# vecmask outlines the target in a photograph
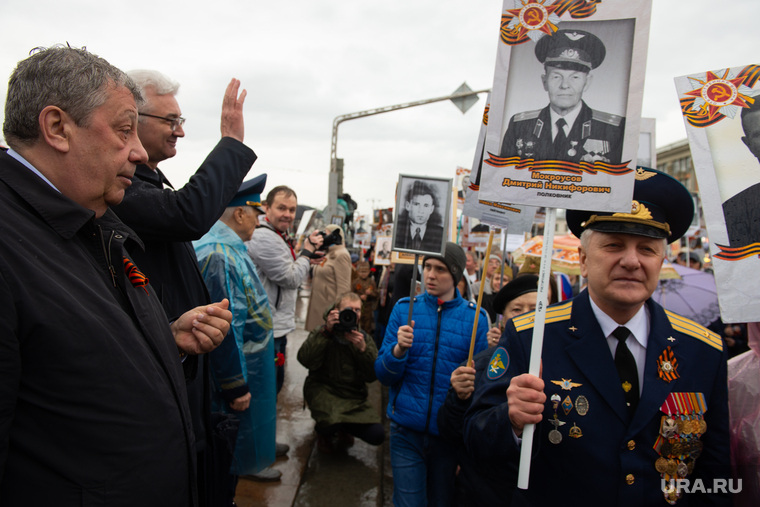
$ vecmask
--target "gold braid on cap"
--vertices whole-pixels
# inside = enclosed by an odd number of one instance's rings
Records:
[[[596,222],[623,222],[636,223],[649,226],[663,230],[670,236],[671,231],[668,223],[654,221],[650,211],[646,206],[633,199],[632,204],[631,213],[615,213],[611,215],[591,215],[588,220],[584,221],[581,225],[584,229]]]
[[[246,201],[245,204],[249,206],[261,206],[261,202],[250,201]]]

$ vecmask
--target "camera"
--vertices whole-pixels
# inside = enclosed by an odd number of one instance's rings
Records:
[[[329,234],[324,231],[319,231],[318,234],[322,236],[323,242],[317,250],[318,251],[326,251],[330,246],[335,245],[342,244],[342,238],[339,229],[336,229]]]
[[[345,308],[339,312],[338,317],[338,323],[336,323],[333,329],[339,332],[349,332],[354,330],[358,328],[357,319],[357,315],[355,311],[351,308]]]

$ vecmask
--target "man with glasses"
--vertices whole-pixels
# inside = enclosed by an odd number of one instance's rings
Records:
[[[147,162],[138,166],[122,203],[114,208],[119,217],[142,238],[146,249],[132,252],[136,263],[149,279],[156,291],[169,318],[174,319],[188,309],[208,302],[209,296],[198,266],[196,255],[190,242],[201,238],[218,220],[237,191],[256,158],[252,150],[243,144],[244,131],[243,106],[246,90],[238,94],[240,82],[233,78],[228,86],[222,103],[221,126],[222,138],[186,185],[176,191],[158,167],[159,163],[176,155],[177,138],[184,137],[184,119],[175,96],[180,85],[159,72],[151,70],[136,70],[128,73],[140,89],[145,101],[139,108],[138,136],[148,155]],[[188,356],[183,363],[197,449],[201,504],[214,505],[214,480],[206,474],[213,471],[204,469],[209,429],[208,391],[204,389],[207,356]],[[222,470],[220,480],[226,480],[226,471]]]

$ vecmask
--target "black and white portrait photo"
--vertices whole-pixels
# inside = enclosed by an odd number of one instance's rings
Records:
[[[396,216],[394,220],[393,250],[422,254],[433,253],[439,254],[443,252],[446,239],[446,233],[450,209],[450,197],[452,193],[452,179],[428,178],[400,175],[398,185],[396,207]]]
[[[374,261],[376,265],[390,265],[391,261],[392,247],[392,237],[388,236],[377,236],[375,243],[375,254]]]
[[[634,25],[632,20],[610,20],[595,22],[564,22],[554,35],[541,37],[536,44],[531,42],[513,47],[504,118],[510,118],[500,148],[500,156],[578,162],[602,161],[616,164],[621,162],[625,128],[626,106]]]
[[[484,154],[478,189],[478,200],[522,205],[618,212],[632,194],[639,137],[651,3],[647,0],[593,3],[593,12],[582,14],[560,2],[512,2],[505,0],[492,89]]]

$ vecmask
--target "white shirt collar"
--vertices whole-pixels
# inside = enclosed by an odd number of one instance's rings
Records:
[[[426,222],[425,224],[421,224],[419,225],[414,223],[410,221],[410,235],[413,239],[414,238],[417,228],[421,229],[420,230],[420,239],[424,238],[425,233],[426,229]]]
[[[650,319],[645,303],[634,316],[627,322],[623,325],[628,329],[639,344],[645,349],[647,348],[650,323]],[[605,337],[609,337],[616,328],[621,326],[598,307],[589,295],[589,300],[591,304],[592,310],[600,326]]]
[[[556,134],[557,127],[556,123],[559,118],[564,118],[567,125],[565,128],[566,135],[571,131],[574,124],[580,112],[582,103],[583,102],[579,101],[575,108],[567,114],[565,116],[561,116],[552,109],[551,106],[549,107],[551,120],[553,129],[553,133]]]
[[[48,179],[37,169],[28,161],[22,156],[11,148],[8,148],[7,154],[15,159],[34,173],[47,183],[51,187],[60,193],[60,189],[59,191],[52,182]]]

